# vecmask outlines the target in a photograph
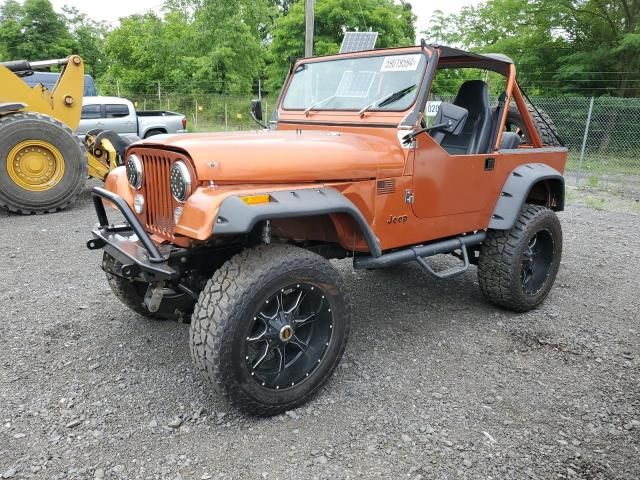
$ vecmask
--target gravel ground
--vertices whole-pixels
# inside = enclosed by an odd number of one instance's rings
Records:
[[[337,262],[355,306],[354,332],[344,360],[331,381],[311,403],[287,414],[268,419],[247,418],[228,408],[201,382],[188,357],[188,325],[146,320],[131,313],[114,298],[99,267],[99,254],[84,248],[94,217],[88,193],[74,210],[34,218],[0,214],[0,339],[0,478],[226,479],[387,478],[430,479],[477,478],[510,479],[515,478],[640,479],[640,258],[640,216],[571,206],[561,215],[565,236],[565,253],[556,286],[545,304],[537,311],[520,315],[498,310],[483,302],[474,269],[463,276],[438,283],[411,265],[375,272],[353,272],[348,261]]]

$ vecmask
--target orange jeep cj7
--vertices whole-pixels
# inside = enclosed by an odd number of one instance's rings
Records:
[[[491,303],[520,313],[536,307],[547,297],[561,262],[562,230],[555,212],[563,210],[566,149],[562,147],[550,119],[524,100],[512,61],[503,55],[481,55],[424,43],[420,46],[366,51],[297,60],[291,69],[268,127],[261,131],[160,136],[132,144],[126,152],[125,165],[110,172],[104,188],[94,188],[93,196],[99,222],[87,247],[103,250],[102,268],[115,295],[132,310],[147,317],[190,321],[190,351],[200,373],[231,404],[251,414],[273,415],[305,403],[330,376],[341,359],[350,333],[351,309],[341,278],[327,259],[351,257],[356,269],[374,269],[415,261],[429,274],[441,278],[460,274],[477,264],[480,289]],[[428,258],[438,254],[455,254],[460,265],[443,270],[434,269]],[[437,89],[454,84],[459,92],[451,102],[442,101]],[[115,226],[109,222],[104,205],[118,209],[126,221]],[[260,102],[254,100],[251,111],[258,122],[262,117]]]

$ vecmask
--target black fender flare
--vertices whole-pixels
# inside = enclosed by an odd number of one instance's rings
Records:
[[[521,165],[514,169],[506,180],[493,212],[488,228],[496,230],[510,230],[515,224],[517,218],[529,194],[534,186],[540,182],[551,180],[561,184],[561,190],[557,205],[551,207],[556,211],[562,211],[564,207],[564,188],[565,182],[562,174],[548,165],[539,163],[530,163]]]
[[[337,190],[332,188],[305,188],[285,191],[268,192],[271,200],[269,203],[250,205],[246,204],[239,196],[231,196],[223,200],[213,227],[213,235],[243,234],[251,232],[258,222],[272,219],[301,217],[342,213],[350,215],[359,227],[373,257],[379,257],[381,253],[380,243],[362,214],[354,204]]]

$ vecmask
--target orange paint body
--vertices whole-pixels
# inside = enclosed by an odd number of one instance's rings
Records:
[[[528,163],[544,163],[563,173],[567,155],[562,149],[544,149],[515,80],[515,66],[505,63],[507,105],[513,99],[520,109],[531,142],[515,151],[498,152],[506,117],[505,109],[492,153],[475,155],[451,155],[427,133],[420,134],[409,148],[399,138],[421,125],[422,113],[412,127],[400,126],[413,106],[403,111],[368,111],[361,115],[356,111],[286,110],[279,104],[277,126],[271,131],[179,135],[148,139],[134,145],[128,150],[144,159],[146,181],[138,193],[129,186],[124,166],[112,171],[106,182],[106,188],[120,195],[132,206],[135,193],[145,196],[146,211],[138,216],[156,241],[186,247],[211,241],[220,206],[227,197],[320,187],[336,188],[359,209],[379,241],[382,251],[475,231],[486,229],[507,178],[517,166]],[[368,247],[355,223],[347,214],[332,214],[323,218],[306,217],[273,221],[273,230],[276,235],[295,240],[313,240],[335,242],[348,250],[367,251]],[[167,194],[169,168],[178,159],[188,165],[194,179],[189,197],[182,204]],[[419,47],[386,50],[394,54],[424,54],[430,62],[438,61],[438,49],[429,50]],[[478,57],[439,59],[438,67],[476,65]],[[380,55],[380,50],[335,56],[341,58]],[[432,82],[428,66],[421,78],[421,87]],[[176,207],[183,209],[177,223],[173,218]],[[488,158],[495,159],[493,168],[486,169]],[[304,60],[300,62],[326,61],[325,57]],[[283,88],[289,88],[291,77]],[[414,202],[406,201],[411,194]]]

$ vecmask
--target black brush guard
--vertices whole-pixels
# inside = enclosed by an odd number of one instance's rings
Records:
[[[134,278],[140,276],[149,283],[165,280],[176,280],[180,273],[169,265],[170,254],[175,251],[175,247],[158,245],[154,242],[145,230],[133,211],[123,198],[103,188],[95,187],[92,191],[92,197],[99,223],[92,231],[93,238],[87,242],[87,247],[91,250],[102,249],[117,262],[103,261],[103,269],[109,273],[127,278]],[[106,212],[103,199],[108,201],[117,207],[124,217],[126,223],[118,225],[110,224]]]

